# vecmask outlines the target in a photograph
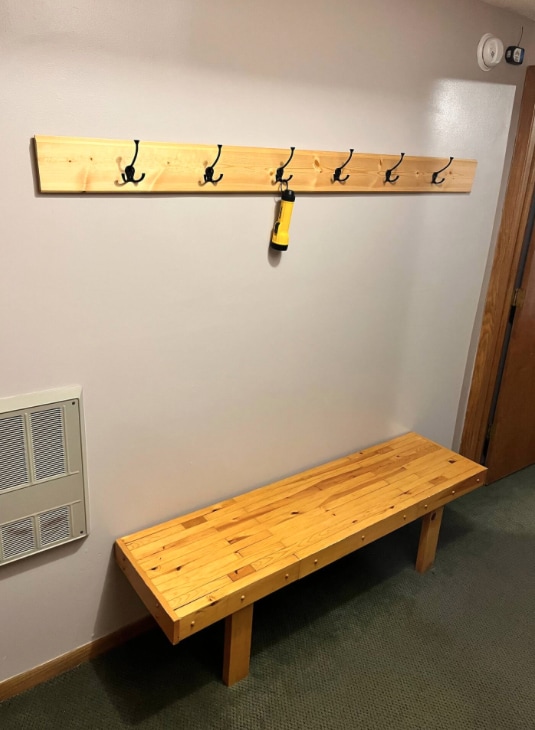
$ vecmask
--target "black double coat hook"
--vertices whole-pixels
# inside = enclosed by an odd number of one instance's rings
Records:
[[[218,178],[214,180],[213,176],[215,172],[215,167],[220,158],[222,149],[222,145],[218,143],[218,152],[215,160],[213,164],[205,168],[204,177],[204,184],[209,183],[216,184],[225,176],[221,173]]]
[[[437,171],[432,173],[432,181],[431,179],[432,184],[441,185],[444,181],[445,183],[445,178],[443,178],[439,180],[437,179],[438,175],[447,169],[451,164],[455,157],[451,156],[450,155],[449,161],[444,167]]]
[[[276,172],[275,181],[278,183],[285,184],[287,185],[289,181],[294,177],[291,174],[287,179],[283,178],[284,170],[293,158],[295,147],[290,147],[291,153],[289,158],[285,164],[278,168],[277,168]]]
[[[385,183],[387,182],[392,184],[396,182],[399,178],[399,174],[392,178],[391,175],[394,170],[400,165],[403,160],[405,153],[403,152],[402,151],[400,159],[396,165],[392,168],[387,170],[385,174]]]
[[[348,175],[341,179],[341,174],[344,168],[350,161],[352,157],[354,150],[353,148],[350,148],[350,154],[347,160],[343,164],[342,166],[336,168],[334,172],[333,178],[333,182],[339,181],[338,182],[342,183],[348,180],[350,176]]]
[[[132,161],[129,165],[125,167],[125,171],[122,175],[123,182],[126,184],[130,182],[136,184],[142,181],[145,177],[145,173],[142,173],[141,177],[137,179],[134,179],[135,173],[135,169],[134,165],[138,154],[139,144],[139,140],[134,140],[135,146],[135,153]]]

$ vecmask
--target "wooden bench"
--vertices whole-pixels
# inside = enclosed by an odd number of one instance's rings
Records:
[[[230,685],[248,675],[254,602],[414,520],[423,517],[415,568],[422,573],[433,564],[444,505],[485,483],[485,468],[415,433],[410,433],[385,443],[344,457],[263,487],[116,540],[115,553],[119,565],[153,617],[173,644],[221,619],[226,618],[223,671],[224,683]]]

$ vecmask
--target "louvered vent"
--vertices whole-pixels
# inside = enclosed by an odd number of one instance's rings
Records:
[[[81,390],[78,386],[70,387],[0,399],[0,566],[87,535],[86,498],[82,444],[83,429],[80,406]]]
[[[18,415],[0,419],[0,490],[21,486],[29,482],[28,470],[26,457],[24,423],[24,415]]]
[[[32,517],[28,517],[2,526],[0,529],[0,535],[2,546],[3,559],[6,560],[18,556],[33,552],[36,548],[36,543],[34,526]]]
[[[70,508],[66,506],[39,515],[39,520],[41,540],[41,545],[49,545],[66,539],[71,536],[71,531]]]
[[[33,412],[30,417],[36,480],[41,480],[65,474],[66,470],[63,418],[63,409],[58,407],[45,410]]]

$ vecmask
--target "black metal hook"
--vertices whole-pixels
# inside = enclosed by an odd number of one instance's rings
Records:
[[[130,182],[137,184],[142,181],[146,177],[144,172],[138,180],[134,179],[135,171],[134,165],[138,154],[139,140],[134,140],[135,146],[135,153],[131,164],[125,167],[125,171],[122,175],[123,182],[126,184]]]
[[[432,173],[432,184],[440,185],[441,184],[445,181],[445,177],[440,180],[437,179],[437,176],[449,167],[454,159],[454,157],[450,155],[449,161],[444,167],[437,171]]]
[[[279,183],[283,183],[287,184],[293,177],[292,175],[285,179],[283,178],[284,170],[293,158],[295,147],[290,147],[291,153],[289,158],[285,164],[278,168],[277,167],[275,181]]]
[[[340,177],[342,172],[344,168],[350,161],[352,157],[354,150],[353,148],[350,148],[350,154],[347,160],[343,164],[342,166],[336,168],[334,172],[333,178],[333,182],[337,181],[341,183],[345,182],[351,176],[347,175],[343,178]]]
[[[222,145],[218,143],[218,153],[216,158],[213,164],[205,168],[204,177],[204,183],[211,183],[216,184],[225,176],[221,173],[217,179],[212,179],[215,172],[215,167],[221,155]]]
[[[399,178],[399,175],[397,175],[393,178],[391,177],[391,173],[400,165],[403,160],[405,153],[403,152],[402,151],[400,159],[396,165],[392,168],[387,170],[385,176],[385,182],[392,183],[396,182]]]

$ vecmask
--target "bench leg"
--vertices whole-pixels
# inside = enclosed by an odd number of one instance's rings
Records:
[[[434,563],[443,511],[443,507],[441,507],[423,517],[417,557],[416,562],[416,570],[420,573],[426,572]]]
[[[224,659],[223,664],[223,682],[229,686],[248,676],[249,670],[252,630],[253,604],[251,604],[227,617],[225,621]]]

